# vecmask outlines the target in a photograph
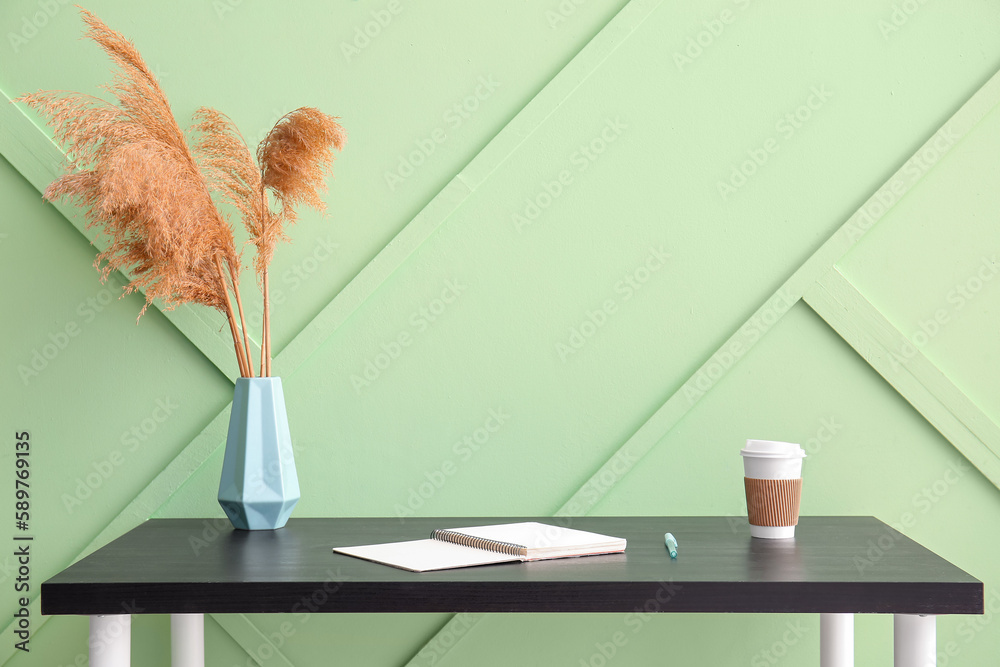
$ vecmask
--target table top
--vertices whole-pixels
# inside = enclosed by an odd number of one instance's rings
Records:
[[[801,517],[794,540],[751,539],[745,517],[591,517],[481,518],[294,518],[277,531],[238,531],[222,519],[156,519],[145,522],[42,584],[42,614],[386,612],[662,612],[982,614],[985,608],[982,582],[873,517]],[[413,573],[331,552],[334,547],[426,538],[433,529],[531,520],[627,538],[628,546],[623,554],[483,566],[435,572]],[[678,559],[670,559],[663,543],[664,531],[671,531],[680,543]]]

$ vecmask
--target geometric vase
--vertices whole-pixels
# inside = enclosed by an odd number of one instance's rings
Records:
[[[281,382],[279,377],[241,378],[236,381],[218,496],[219,502],[235,528],[246,530],[273,530],[284,526],[300,496]]]

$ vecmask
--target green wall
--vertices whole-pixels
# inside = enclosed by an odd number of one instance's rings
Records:
[[[807,446],[803,514],[874,514],[986,582],[987,604],[1000,612],[998,375],[1000,335],[1000,186],[1000,5],[982,0],[827,3],[734,0],[688,3],[563,0],[478,3],[182,1],[156,4],[94,0],[86,6],[134,41],[158,76],[180,120],[204,104],[228,113],[254,145],[284,111],[307,104],[340,116],[351,137],[330,181],[327,215],[305,213],[273,264],[275,373],[283,376],[303,496],[294,516],[743,514],[739,450],[747,436],[791,440]],[[87,624],[84,618],[38,618],[39,582],[148,517],[222,517],[215,497],[236,364],[222,317],[202,309],[152,310],[135,326],[142,297],[117,298],[119,283],[102,287],[91,265],[96,251],[77,211],[44,203],[38,192],[58,174],[60,153],[23,107],[0,103],[0,276],[3,282],[3,497],[12,499],[14,432],[31,433],[33,634],[30,655],[14,650],[10,627],[0,643],[0,662],[18,665],[84,665]],[[810,665],[818,662],[819,620],[816,616],[660,616],[635,627],[619,615],[533,616],[368,615],[299,617],[218,615],[205,618],[211,665],[445,665],[601,665],[600,645],[625,631],[614,665],[652,665],[670,651],[677,664]],[[0,7],[0,89],[9,98],[39,89],[94,90],[108,78],[106,61],[63,0],[5,0]],[[1000,653],[1000,623],[991,615],[938,620],[941,665],[986,666]],[[169,665],[167,618],[139,616],[133,630],[136,665]],[[890,664],[891,619],[857,618],[857,664]],[[0,557],[1,617],[15,613],[13,559]],[[495,414],[504,422],[476,451],[458,446]],[[244,278],[254,331],[261,311],[249,272]],[[455,470],[439,487],[424,483],[450,461]]]

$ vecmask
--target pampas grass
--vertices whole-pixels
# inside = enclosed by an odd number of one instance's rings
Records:
[[[264,295],[264,323],[261,346],[261,376],[271,374],[268,268],[278,241],[287,239],[283,229],[296,219],[295,209],[300,203],[324,210],[319,193],[325,186],[324,178],[333,161],[333,149],[341,150],[347,135],[335,119],[313,108],[300,108],[281,118],[257,149],[256,162],[232,121],[216,110],[204,107],[195,112],[191,143],[174,118],[163,91],[133,44],[90,12],[81,9],[87,37],[97,43],[116,66],[113,82],[105,87],[118,104],[75,92],[44,91],[17,98],[45,118],[70,162],[70,170],[47,186],[44,195],[47,200],[66,199],[83,208],[88,228],[98,227],[108,243],[94,260],[103,280],[119,269],[131,277],[123,293],[144,292],[147,301],[139,315],[157,298],[169,309],[183,303],[198,303],[223,312],[229,324],[241,377],[255,376],[239,285],[242,256],[236,249],[232,226],[216,205],[217,199],[231,204],[242,218],[257,252],[254,264]]]
[[[257,165],[251,159],[245,143],[231,120],[213,109],[201,108],[195,115],[199,122],[194,129],[202,135],[195,147],[212,188],[239,211],[256,249],[254,266],[263,290],[263,327],[261,349],[261,376],[271,374],[270,307],[268,270],[277,242],[287,239],[284,229],[297,219],[296,207],[305,204],[322,211],[326,207],[318,192],[326,188],[325,177],[334,160],[333,149],[341,150],[346,142],[346,133],[336,119],[313,108],[302,107],[283,116],[257,147]],[[278,204],[278,211],[271,211],[269,196]]]

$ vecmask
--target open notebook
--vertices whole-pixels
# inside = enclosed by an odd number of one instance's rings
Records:
[[[420,572],[508,562],[548,559],[624,552],[627,540],[589,532],[532,522],[517,523],[434,530],[430,539],[358,546],[338,547],[332,551],[411,571]]]

